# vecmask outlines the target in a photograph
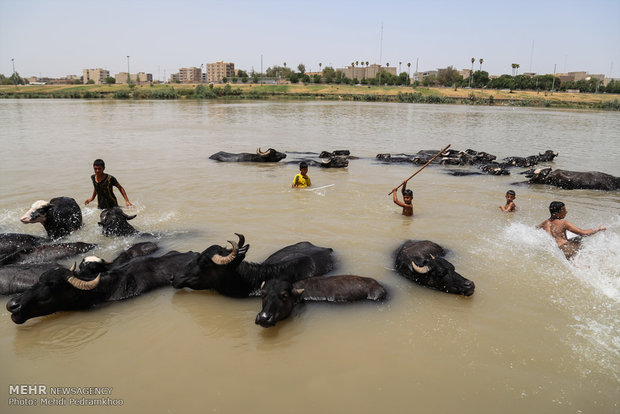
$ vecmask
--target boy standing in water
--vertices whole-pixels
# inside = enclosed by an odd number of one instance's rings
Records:
[[[581,236],[589,236],[607,229],[602,225],[595,229],[584,230],[580,229],[567,220],[564,220],[567,214],[567,210],[563,202],[555,201],[550,203],[549,209],[551,217],[540,224],[535,228],[542,228],[554,238],[559,247],[564,253],[567,259],[573,256],[580,247],[581,237],[576,237],[571,239],[567,239],[566,230]]]
[[[404,202],[398,201],[397,192],[397,188],[392,189],[393,198],[393,202],[403,208],[402,215],[409,216],[413,216],[413,210],[412,201],[413,195],[412,190],[406,189],[407,180],[402,182],[402,193]]]
[[[508,190],[505,195],[506,199],[506,204],[504,205],[500,205],[499,207],[502,211],[507,212],[513,212],[516,210],[516,206],[513,200],[517,197],[516,196],[515,192],[512,190]]]
[[[113,187],[117,187],[125,200],[127,207],[134,205],[128,200],[128,197],[124,189],[116,179],[115,177],[104,173],[105,167],[104,161],[100,159],[96,159],[93,164],[94,173],[91,177],[94,188],[92,197],[84,201],[87,206],[97,196],[98,206],[99,209],[106,209],[118,206],[117,199],[113,192]]]
[[[291,188],[303,188],[311,186],[311,180],[307,174],[308,170],[308,166],[307,163],[302,161],[299,166],[301,172],[295,176],[294,181]]]

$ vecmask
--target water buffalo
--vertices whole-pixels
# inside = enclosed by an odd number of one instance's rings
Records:
[[[59,267],[47,271],[41,274],[37,282],[24,292],[12,298],[7,302],[6,307],[9,312],[14,323],[21,324],[32,318],[46,315],[65,310],[86,309],[103,302],[123,300],[169,284],[171,279],[190,261],[196,257],[198,253],[190,252],[184,253],[170,252],[165,255],[158,257],[137,257],[125,264],[98,275],[94,278],[85,280],[78,277],[73,270]]]
[[[279,321],[288,317],[295,306],[302,301],[349,302],[365,300],[379,301],[386,297],[386,290],[375,279],[352,275],[339,275],[327,277],[319,276],[300,280],[293,283],[283,280],[273,279],[263,283],[261,287],[262,309],[256,316],[255,323],[264,327],[274,326]]]
[[[529,167],[536,165],[540,162],[551,162],[559,154],[547,149],[545,153],[526,157],[508,157],[503,159],[503,162],[508,165],[513,166],[524,168]]]
[[[127,236],[139,233],[128,221],[134,219],[137,215],[127,215],[120,207],[116,206],[108,209],[103,210],[100,214],[100,219],[97,225],[102,226],[104,236]]]
[[[437,244],[431,241],[422,241],[408,240],[396,251],[395,266],[397,272],[409,279],[421,285],[449,293],[459,294],[469,296],[474,293],[475,283],[457,273],[453,265],[442,257],[445,253],[444,249]]]
[[[25,264],[13,264],[2,266],[0,266],[0,295],[11,295],[25,291],[32,286],[38,281],[41,274],[49,270],[60,267],[59,263],[47,262],[49,263]]]
[[[602,172],[581,172],[562,170],[553,170],[549,167],[526,171],[526,178],[530,178],[528,183],[537,184],[546,184],[556,186],[567,190],[576,189],[590,189],[611,191],[616,190],[620,190],[620,177],[616,177]]]
[[[15,233],[2,233],[0,236],[0,259],[24,249],[31,249],[49,241],[44,238],[27,234]]]
[[[209,158],[217,161],[226,162],[277,162],[282,159],[286,158],[286,154],[279,152],[272,148],[270,148],[266,151],[262,151],[259,147],[256,152],[256,154],[248,153],[231,153],[220,151],[210,156]]]
[[[135,257],[147,256],[158,250],[158,246],[154,243],[150,242],[141,242],[133,245],[119,254],[116,258],[109,262],[97,256],[89,256],[82,259],[78,268],[77,275],[80,278],[93,276],[99,273],[107,272],[113,268],[120,266],[128,262]]]
[[[52,262],[86,252],[96,247],[96,244],[80,242],[73,242],[69,243],[55,243],[24,247],[16,250],[12,253],[0,258],[0,265],[15,264],[37,263]]]
[[[245,239],[243,235],[237,234],[240,243],[229,241],[233,249],[227,249],[218,245],[213,245],[205,250],[185,267],[184,271],[175,275],[172,284],[175,288],[182,288],[186,287],[197,290],[208,289],[213,289],[225,295],[235,297],[245,297],[257,295],[262,281],[273,279],[287,280],[291,282],[313,276],[322,275],[330,271],[334,266],[331,248],[318,247],[309,242],[301,242],[281,249],[274,253],[261,263],[244,262],[245,255],[249,249],[249,245],[244,245]]]
[[[414,155],[402,154],[381,153],[376,155],[376,160],[386,163],[411,163]]]
[[[82,224],[82,214],[79,206],[73,198],[65,197],[56,197],[47,202],[43,200],[36,201],[20,220],[23,223],[41,223],[47,232],[49,238],[56,239],[63,237],[80,228]]]

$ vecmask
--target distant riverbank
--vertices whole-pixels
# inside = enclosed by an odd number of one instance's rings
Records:
[[[433,88],[419,87],[348,85],[320,84],[288,84],[272,85],[250,84],[207,85],[187,84],[140,85],[36,85],[0,86],[0,98],[37,99],[265,99],[349,100],[379,102],[433,103],[511,106],[520,106],[595,109],[620,110],[620,94],[601,94],[536,91],[519,91],[476,89]]]

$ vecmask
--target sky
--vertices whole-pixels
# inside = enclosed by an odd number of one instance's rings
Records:
[[[389,65],[403,72],[425,71],[452,66],[457,69],[471,68],[471,58],[475,58],[474,70],[480,69],[479,59],[483,59],[482,69],[493,75],[512,74],[511,63],[519,63],[519,73],[533,72],[541,74],[582,71],[620,79],[620,0],[563,1],[549,0],[530,1],[374,0],[370,1],[306,0],[147,0],[0,0],[0,73],[10,76],[14,69],[22,76],[62,77],[68,75],[81,75],[84,68],[105,68],[113,76],[120,72],[145,72],[153,74],[154,79],[163,80],[183,67],[197,67],[218,61],[233,62],[236,69],[261,71],[276,65],[294,68],[303,63],[307,72],[330,66],[340,69],[356,61]]]

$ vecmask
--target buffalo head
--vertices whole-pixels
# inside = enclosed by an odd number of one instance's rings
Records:
[[[262,159],[263,161],[268,162],[277,162],[285,158],[286,158],[286,154],[279,152],[272,148],[270,148],[266,151],[262,151],[259,147],[256,152]]]
[[[289,282],[276,279],[271,279],[261,285],[262,309],[256,316],[255,323],[265,328],[273,326],[279,321],[288,317],[297,303],[301,300],[303,289],[297,289]]]
[[[218,245],[213,245],[206,249],[197,257],[189,262],[181,273],[175,275],[172,280],[172,286],[179,289],[186,287],[197,290],[212,288],[226,278],[243,261],[250,246],[245,244],[245,239],[243,235],[235,233],[239,239],[239,243],[229,241],[233,249],[228,249]]]
[[[398,250],[396,256],[396,268],[398,272],[407,278],[421,285],[449,293],[458,294],[469,296],[473,294],[475,289],[475,284],[471,281],[465,278],[455,271],[455,267],[449,262],[443,258],[444,252],[443,248],[436,243],[427,241],[407,241]]]
[[[89,282],[78,278],[73,271],[75,269],[55,268],[41,274],[37,283],[22,293],[10,299],[7,303],[6,307],[9,312],[14,323],[21,324],[29,319],[50,314],[62,310],[79,309],[88,307],[91,302],[91,291],[97,287],[100,281],[100,275]]]
[[[126,215],[120,207],[116,206],[102,211],[100,215],[100,220],[97,224],[103,228],[103,234],[106,236],[114,235],[119,236],[125,236],[137,233],[137,230],[127,221],[134,219],[137,215]]]
[[[531,183],[543,183],[547,176],[551,173],[552,169],[551,167],[548,167],[544,168],[539,168],[527,171],[525,174],[526,177],[529,178]]]

